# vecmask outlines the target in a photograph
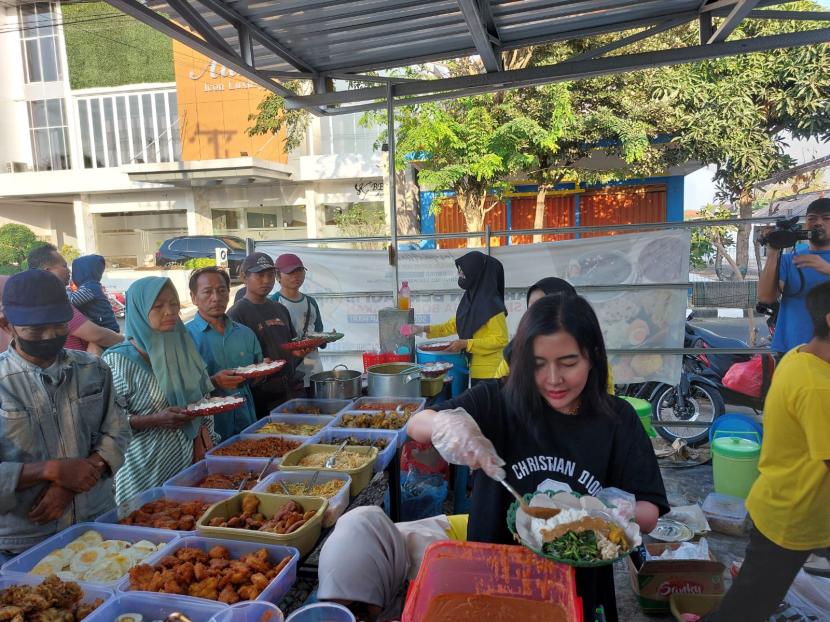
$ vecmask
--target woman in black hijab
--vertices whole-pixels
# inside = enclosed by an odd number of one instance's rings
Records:
[[[508,335],[506,319],[507,312],[504,300],[504,268],[498,260],[479,251],[470,251],[455,261],[458,271],[458,283],[464,294],[457,308],[455,317],[440,325],[415,326],[416,332],[426,332],[429,338],[434,338],[457,334],[459,338],[451,342],[445,352],[457,352],[466,351],[470,356],[470,376],[473,383],[479,380],[495,378],[502,359],[502,351],[508,341]]]

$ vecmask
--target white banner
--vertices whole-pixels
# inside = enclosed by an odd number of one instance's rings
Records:
[[[686,229],[662,231],[539,244],[493,247],[491,253],[504,264],[506,287],[525,289],[541,278],[555,276],[566,279],[579,289],[586,286],[627,286],[654,283],[688,283],[690,234]],[[257,244],[257,249],[275,257],[284,252],[298,253],[308,269],[304,291],[316,298],[327,330],[336,329],[346,337],[322,350],[327,367],[343,362],[354,368],[363,368],[358,358],[337,352],[376,350],[379,342],[377,313],[380,308],[391,306],[394,274],[385,251],[309,248],[267,242]],[[606,341],[606,347],[612,349],[681,348],[683,344],[687,289],[623,289],[599,292],[586,288],[581,291],[596,309]],[[406,251],[399,254],[400,280],[407,280],[412,291],[416,322],[420,324],[440,323],[453,315],[460,297],[454,260],[469,249]],[[655,354],[627,355],[610,356],[616,383],[658,380],[676,384],[680,377],[681,357]],[[525,310],[525,295],[523,291],[506,294],[510,334],[514,333]],[[453,290],[453,294],[428,294],[435,290]]]

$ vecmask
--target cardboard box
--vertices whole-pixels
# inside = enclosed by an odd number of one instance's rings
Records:
[[[644,612],[649,613],[668,613],[670,609],[669,601],[671,594],[704,594],[719,595],[724,593],[723,573],[726,567],[710,553],[710,560],[648,560],[638,570],[630,556],[627,560],[632,587]],[[674,543],[646,544],[649,555],[659,555],[668,548],[676,549],[680,544]]]

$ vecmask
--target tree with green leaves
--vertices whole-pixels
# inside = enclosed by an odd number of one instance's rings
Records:
[[[9,265],[20,269],[24,268],[27,256],[30,250],[43,242],[39,240],[32,230],[24,225],[14,223],[10,223],[0,227],[0,265]]]

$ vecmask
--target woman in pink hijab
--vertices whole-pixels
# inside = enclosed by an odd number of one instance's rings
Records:
[[[6,328],[7,326],[2,310],[2,296],[5,285],[9,277],[7,276],[0,276],[0,353],[4,352],[8,347],[11,340],[11,336]]]

